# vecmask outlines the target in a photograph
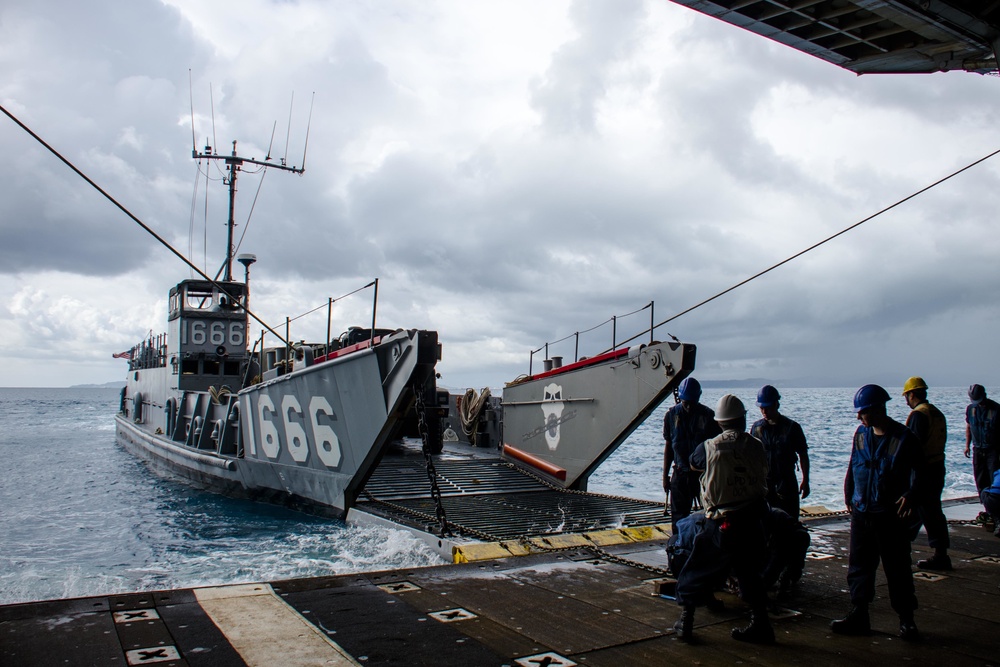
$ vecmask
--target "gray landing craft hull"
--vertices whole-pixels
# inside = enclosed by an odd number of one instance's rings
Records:
[[[505,388],[503,396],[503,457],[560,487],[585,490],[588,477],[627,438],[695,367],[695,345],[667,342],[632,347],[554,369]]]
[[[242,390],[239,394],[213,398],[209,392],[179,392],[168,390],[158,397],[148,374],[169,371],[165,368],[140,371],[146,378],[129,378],[128,396],[143,394],[141,408],[126,410],[115,418],[117,439],[126,449],[149,461],[156,470],[229,495],[271,501],[341,517],[346,513],[408,414],[413,411],[415,392],[433,388],[434,367],[439,355],[436,332],[415,330],[396,332],[372,347],[303,367]]]

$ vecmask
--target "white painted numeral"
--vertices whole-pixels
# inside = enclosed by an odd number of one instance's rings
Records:
[[[277,459],[280,449],[280,441],[277,429],[273,421],[273,417],[276,412],[273,402],[268,395],[262,394],[258,402],[258,414],[260,423],[261,437],[261,446],[266,456],[271,459]]]
[[[216,321],[211,323],[210,328],[210,341],[212,345],[220,346],[225,344],[226,340],[226,322]]]
[[[325,414],[330,420],[335,420],[336,416],[330,404],[324,396],[314,396],[310,401],[309,410],[317,455],[324,464],[329,467],[337,467],[341,460],[341,449],[338,437],[332,428],[328,425],[319,423],[319,414]]]
[[[196,320],[191,322],[191,343],[194,345],[204,345],[206,341],[206,321]]]
[[[229,345],[234,348],[238,348],[244,345],[244,326],[242,322],[233,322],[230,324],[229,337]]]
[[[306,434],[302,424],[298,421],[293,421],[291,417],[292,412],[304,421],[301,405],[294,395],[285,395],[282,401],[282,414],[288,448],[293,459],[300,463],[306,461],[309,453]]]

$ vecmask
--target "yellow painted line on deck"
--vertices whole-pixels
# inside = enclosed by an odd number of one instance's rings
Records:
[[[193,589],[198,603],[249,667],[272,667],[276,665],[303,665],[360,666],[357,662],[339,646],[278,596],[268,584],[247,584]]]
[[[824,506],[818,505],[813,505],[811,506],[800,507],[800,513],[807,516],[821,514],[828,514],[834,511]]]
[[[520,541],[514,540],[484,543],[476,543],[454,546],[452,551],[454,563],[463,563],[542,553],[556,549],[596,546],[602,547],[670,538],[671,533],[670,524],[658,524],[651,526],[629,527],[589,532],[554,535],[547,537],[535,537]]]

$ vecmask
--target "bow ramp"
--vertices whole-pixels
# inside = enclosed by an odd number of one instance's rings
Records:
[[[588,477],[605,461],[693,369],[695,346],[681,343],[656,343],[612,352],[520,379],[505,388],[502,401],[493,407],[501,418],[482,416],[466,432],[476,434],[471,440],[496,446],[478,447],[467,441],[446,442],[443,453],[433,457],[423,456],[418,442],[404,442],[394,446],[374,472],[348,516],[348,521],[386,523],[411,530],[449,559],[457,562],[584,546],[599,546],[662,538],[668,535],[662,502],[588,493]]]

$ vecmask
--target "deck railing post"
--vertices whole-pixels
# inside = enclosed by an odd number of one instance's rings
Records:
[[[650,344],[652,345],[654,341],[654,321],[655,323],[654,314],[654,301],[651,300],[649,305],[650,309]]]
[[[326,343],[324,347],[324,356],[328,357],[329,353],[329,345],[331,336],[332,316],[332,307],[333,299],[328,297],[328,317],[327,326]]]

